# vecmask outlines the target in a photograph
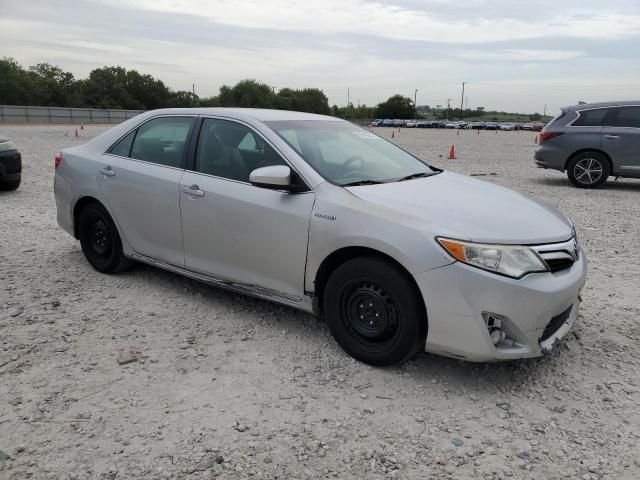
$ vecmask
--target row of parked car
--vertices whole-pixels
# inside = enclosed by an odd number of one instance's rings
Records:
[[[371,126],[378,127],[394,127],[417,128],[436,128],[459,129],[495,130],[512,131],[516,130],[539,131],[543,130],[544,124],[540,122],[519,123],[507,122],[473,122],[440,120],[417,120],[385,119],[377,119],[371,122]]]

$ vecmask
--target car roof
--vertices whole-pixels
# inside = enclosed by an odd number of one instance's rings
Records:
[[[146,112],[147,114],[158,115],[168,114],[175,115],[183,114],[196,115],[218,115],[241,120],[251,118],[261,122],[276,121],[290,121],[321,120],[340,121],[339,118],[323,115],[302,112],[270,109],[248,108],[234,108],[217,107],[213,108],[183,108],[161,109]]]
[[[615,101],[603,102],[585,103],[564,107],[563,110],[571,111],[589,109],[607,107],[623,106],[636,105],[640,105],[640,100],[636,100],[634,101]]]

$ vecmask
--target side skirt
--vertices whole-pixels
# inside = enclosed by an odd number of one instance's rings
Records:
[[[132,253],[131,258],[137,261],[153,266],[218,287],[228,290],[296,308],[314,314],[313,297],[305,294],[303,297],[295,296],[268,289],[255,285],[239,283],[220,279],[210,276],[194,272],[184,268],[175,266],[158,260],[135,253]]]

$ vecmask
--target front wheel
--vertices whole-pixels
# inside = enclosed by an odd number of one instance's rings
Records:
[[[106,210],[101,204],[91,203],[83,208],[79,215],[78,224],[80,241],[83,252],[89,263],[97,270],[103,273],[114,273],[123,270],[129,266],[131,262],[124,257],[121,240],[115,224]]]
[[[337,268],[330,276],[323,294],[323,311],[332,334],[341,347],[353,357],[365,363],[377,366],[385,366],[400,363],[410,358],[419,350],[424,348],[426,338],[427,320],[422,299],[408,274],[389,261],[374,257],[360,257],[348,261]]]
[[[577,155],[571,159],[567,166],[567,175],[572,184],[580,188],[595,188],[603,184],[607,179],[610,174],[610,166],[608,160],[603,154],[596,152],[584,152]]]

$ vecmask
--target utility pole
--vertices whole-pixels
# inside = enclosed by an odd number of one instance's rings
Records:
[[[416,120],[417,118],[417,95],[418,89],[415,89],[414,94],[414,116]]]
[[[448,115],[450,108],[450,103],[452,99],[448,98],[447,101],[446,119],[447,121],[448,119]]]
[[[462,82],[462,92],[460,109],[460,113],[461,119],[463,118],[463,114],[464,96],[465,86],[466,82]]]
[[[544,117],[546,117],[546,112],[547,106],[545,103],[544,108],[543,118]]]
[[[347,87],[347,108],[349,107],[350,101],[350,87]]]

